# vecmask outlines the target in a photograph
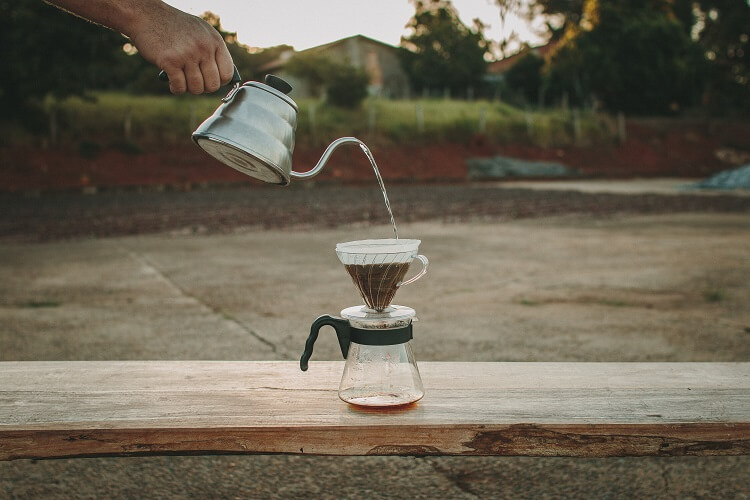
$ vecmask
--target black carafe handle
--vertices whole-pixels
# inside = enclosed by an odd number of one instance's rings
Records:
[[[328,315],[322,315],[315,320],[311,326],[310,333],[306,342],[304,351],[300,360],[300,367],[302,371],[307,371],[308,367],[308,362],[312,354],[314,344],[318,336],[320,328],[324,326],[332,326],[336,332],[343,357],[346,359],[348,353],[350,342],[350,326],[348,321],[341,318]]]

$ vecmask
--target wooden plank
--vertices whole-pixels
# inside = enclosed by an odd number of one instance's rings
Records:
[[[300,372],[296,362],[120,361],[114,362],[0,362],[0,459],[212,453],[283,453],[337,455],[513,455],[548,456],[737,455],[750,453],[750,363],[419,363],[427,394],[421,402],[399,409],[361,409],[339,401],[336,393],[343,366],[343,362],[312,362],[308,372]]]

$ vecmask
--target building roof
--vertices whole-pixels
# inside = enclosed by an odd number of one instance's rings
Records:
[[[487,67],[487,73],[492,74],[500,74],[506,72],[528,54],[532,53],[544,59],[554,48],[558,47],[559,41],[554,41],[541,46],[531,47],[526,46],[517,53],[499,60],[489,63]]]
[[[299,53],[312,52],[320,50],[324,50],[347,42],[352,39],[359,39],[386,47],[392,49],[398,48],[389,44],[366,36],[361,34],[357,34],[351,36],[342,38],[338,40],[317,46],[313,47],[301,51]]]
[[[260,67],[260,71],[267,72],[281,68],[285,65],[294,53],[306,53],[322,51],[341,45],[348,42],[353,39],[357,39],[382,46],[394,50],[398,48],[389,44],[366,36],[361,34],[357,34],[348,37],[342,38],[338,40],[306,49],[298,52],[294,51],[288,51],[283,53],[277,58]]]

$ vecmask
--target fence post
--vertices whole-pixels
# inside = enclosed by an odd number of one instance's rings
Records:
[[[57,105],[53,105],[50,110],[49,119],[49,124],[50,142],[52,145],[56,145],[58,140],[58,122],[57,118],[58,112]]]
[[[543,85],[539,85],[538,92],[537,105],[539,109],[544,109],[545,103],[545,89]]]
[[[474,88],[471,86],[467,88],[467,100],[469,101],[473,101],[474,99]]]
[[[620,144],[625,143],[627,139],[626,126],[626,121],[624,113],[620,111],[617,116],[617,130],[618,140]]]
[[[317,126],[316,113],[317,103],[312,103],[309,108],[310,122],[310,130],[311,140],[313,145],[317,144]]]
[[[189,127],[191,132],[195,129],[197,125],[196,120],[196,108],[195,104],[191,102],[189,106]]]
[[[580,115],[579,111],[576,107],[572,112],[573,127],[574,137],[574,145],[580,145],[581,141],[581,128]]]
[[[415,107],[416,118],[417,128],[419,134],[424,134],[424,113],[423,106],[418,102]]]
[[[527,134],[529,139],[533,139],[534,131],[534,122],[533,115],[526,108],[525,115]]]
[[[376,123],[376,106],[374,101],[371,101],[369,106],[368,113],[368,135],[373,136],[375,131]]]
[[[132,135],[132,109],[129,105],[125,110],[125,114],[123,120],[123,130],[124,136],[126,140],[130,140]]]
[[[486,111],[485,107],[481,107],[479,113],[479,120],[478,129],[480,133],[485,133],[486,131]]]

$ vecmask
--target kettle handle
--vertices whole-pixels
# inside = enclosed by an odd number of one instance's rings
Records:
[[[235,64],[233,67],[233,74],[231,79],[229,83],[233,85],[243,81]],[[159,80],[166,82],[170,80],[166,72],[162,70],[158,75]]]
[[[350,341],[350,326],[348,321],[341,318],[328,315],[322,315],[315,320],[311,326],[310,333],[306,342],[304,351],[300,360],[300,370],[307,371],[308,367],[308,363],[313,351],[313,346],[318,336],[320,328],[324,326],[332,326],[336,332],[343,357],[346,358],[349,349]]]

